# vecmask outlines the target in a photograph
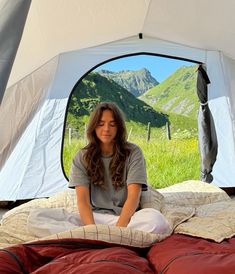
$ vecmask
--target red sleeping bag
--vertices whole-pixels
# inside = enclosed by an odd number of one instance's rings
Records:
[[[163,241],[155,244],[149,249],[135,248],[101,242],[78,239],[65,239],[42,241],[26,244],[17,245],[0,250],[0,273],[8,274],[29,273],[37,274],[41,273],[46,274],[71,274],[75,273],[98,274],[138,274],[142,273],[149,274],[235,274],[235,238],[224,241],[221,243],[217,243],[199,238],[176,234],[169,237]]]
[[[235,274],[235,238],[232,238],[221,243],[217,243],[199,238],[176,234],[174,234],[163,241],[153,245],[147,255],[147,258],[155,272],[159,274]]]
[[[71,274],[80,273],[89,274],[94,273],[99,274],[119,274],[123,273],[128,274],[138,274],[142,273],[151,274],[155,273],[152,271],[146,258],[146,249],[127,248],[122,246],[107,244],[103,242],[74,239],[59,239],[61,240],[39,241],[34,243],[17,245],[0,250],[0,273],[9,274],[23,273],[24,274],[29,273],[40,274],[38,273],[49,274]]]

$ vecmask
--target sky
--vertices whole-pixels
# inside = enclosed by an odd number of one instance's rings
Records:
[[[100,66],[96,69],[97,71],[103,69],[110,70],[115,72],[123,70],[138,70],[144,68],[148,69],[151,73],[151,74],[158,82],[162,82],[164,80],[177,69],[182,66],[190,66],[195,64],[190,62],[180,60],[172,59],[164,57],[153,56],[149,55],[135,55],[137,56],[133,56],[121,58],[109,62],[101,66]]]

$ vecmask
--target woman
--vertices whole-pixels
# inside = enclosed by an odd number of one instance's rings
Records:
[[[105,224],[114,225],[122,227],[132,227],[149,232],[161,233],[168,232],[170,228],[168,223],[164,216],[158,211],[154,209],[140,209],[139,207],[141,192],[147,189],[147,183],[144,157],[140,149],[137,145],[127,142],[125,124],[122,113],[114,103],[104,102],[97,105],[91,116],[87,130],[88,145],[78,152],[73,161],[70,174],[69,187],[75,187],[77,196],[78,209],[82,225],[95,224]]]

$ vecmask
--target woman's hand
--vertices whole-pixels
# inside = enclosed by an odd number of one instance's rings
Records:
[[[84,225],[95,224],[93,214],[90,203],[90,191],[88,187],[84,186],[77,186],[76,189],[77,198],[78,212],[79,210],[81,220]]]
[[[116,224],[116,226],[122,227],[126,227],[130,221],[131,218],[134,213],[139,205],[141,192],[141,188],[142,188],[141,184],[132,183],[128,185],[128,192],[126,202],[125,202],[118,220]]]

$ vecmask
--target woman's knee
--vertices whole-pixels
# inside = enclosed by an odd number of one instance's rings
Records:
[[[137,229],[143,230],[147,232],[157,233],[161,233],[161,234],[165,233],[169,233],[171,230],[169,223],[163,214],[159,211],[155,209],[151,208],[146,208],[138,211],[132,216],[130,223],[130,227],[134,227]]]

